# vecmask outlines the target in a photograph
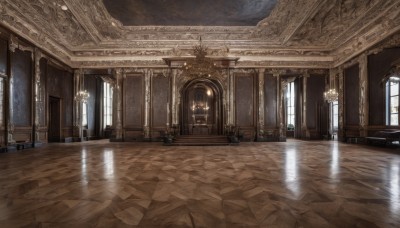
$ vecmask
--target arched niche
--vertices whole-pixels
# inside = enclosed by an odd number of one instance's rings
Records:
[[[180,90],[181,100],[180,115],[181,135],[219,135],[223,134],[223,125],[225,117],[223,106],[223,90],[221,85],[217,80],[209,78],[199,78],[188,81]]]

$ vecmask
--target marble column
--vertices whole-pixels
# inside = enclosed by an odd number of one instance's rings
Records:
[[[362,137],[366,137],[368,132],[369,113],[368,88],[368,58],[367,54],[362,54],[359,58],[359,73],[360,71],[359,78],[360,83],[359,94],[359,100],[360,132],[360,136]]]
[[[113,72],[115,83],[113,89],[113,114],[114,112],[113,118],[113,122],[115,133],[115,140],[118,141],[122,141],[123,139],[122,118],[122,83],[124,75],[125,74],[121,68],[115,68]]]
[[[331,136],[333,135],[333,128],[334,116],[332,115],[333,111],[333,102],[329,102],[328,105],[328,131]],[[337,69],[335,69],[331,68],[329,71],[328,81],[325,87],[325,91],[327,91],[331,89],[337,89],[332,85],[334,85],[334,81],[337,73]]]
[[[78,141],[82,140],[82,135],[83,137],[82,130],[82,107],[81,102],[75,99],[74,100],[74,116],[73,114],[74,122],[74,126],[73,135],[76,141]],[[74,94],[76,95],[82,88],[82,78],[84,74],[82,69],[76,69],[74,72]]]
[[[285,94],[288,83],[289,82],[285,80],[281,80],[280,85],[280,94],[279,113],[279,121],[280,119],[279,127],[279,133],[280,141],[286,141],[286,117],[283,115],[287,114],[284,112],[285,106]]]
[[[172,72],[172,86],[171,91],[172,89],[171,96],[171,106],[172,122],[172,126],[176,126],[178,125],[177,112],[178,112],[177,107],[177,96],[176,91],[177,89],[176,80],[178,72],[178,70],[177,69],[173,69]]]
[[[234,96],[235,88],[235,84],[234,71],[230,70],[229,73],[228,77],[229,83],[229,96],[228,100],[229,100],[229,114],[228,118],[229,120],[229,124],[227,125],[234,126],[235,126],[235,100]]]
[[[274,72],[273,70],[273,76],[276,78],[277,82],[277,108],[276,112],[277,118],[277,124],[279,141],[285,141],[284,122],[283,124],[284,119],[283,114],[283,101],[284,97],[283,86],[284,86],[282,82],[281,83],[281,78],[279,72]]]
[[[11,72],[11,67],[8,68],[9,76],[7,86],[6,85],[8,92],[8,113],[6,113],[7,123],[7,142],[8,144],[12,144],[16,142],[14,138],[14,117],[13,119],[14,113],[14,101],[13,97],[14,81],[14,76],[12,70]],[[10,60],[11,63],[12,59],[12,58],[15,51],[18,47],[18,40],[15,36],[11,35],[9,40]]]
[[[41,95],[41,89],[40,78],[41,74],[40,69],[40,59],[42,58],[42,54],[40,50],[36,48],[35,47],[34,66],[34,108],[35,112],[34,119],[34,136],[33,134],[34,140],[33,139],[34,143],[35,144],[41,141],[39,132],[40,124],[40,116],[43,115],[42,111],[43,101]]]
[[[262,133],[264,130],[264,119],[265,115],[264,100],[264,86],[265,84],[264,79],[265,69],[259,69],[258,74],[258,86],[259,84],[258,93],[259,97],[258,102],[259,100],[258,105],[259,108],[258,113],[258,129],[258,136],[263,136]]]
[[[151,79],[153,72],[151,69],[149,69],[145,71],[145,95],[144,100],[145,98],[144,107],[144,124],[143,129],[144,137],[145,139],[149,139],[151,137],[150,132],[150,120],[151,94]]]
[[[307,126],[307,82],[310,75],[307,71],[303,76],[303,85],[302,110],[302,121],[301,125],[303,137],[304,137],[307,139],[311,138],[310,137],[310,133],[309,130]]]
[[[344,138],[344,101],[344,77],[343,68],[341,67],[338,68],[339,86],[338,91],[339,95],[338,102],[338,112],[339,118],[338,135],[338,139],[342,141]]]
[[[226,133],[230,124],[230,102],[229,97],[230,99],[229,93],[230,95],[229,77],[230,73],[230,69],[228,68],[226,71],[226,76],[227,80],[226,91],[224,91],[223,98],[223,105],[224,121],[225,119],[224,126],[224,133]]]

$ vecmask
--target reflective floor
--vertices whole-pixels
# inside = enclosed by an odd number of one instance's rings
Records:
[[[292,140],[285,143],[243,143],[239,146],[213,147],[166,147],[156,143],[110,143],[106,141],[94,141],[81,143],[57,144],[0,155],[0,227],[127,227],[131,226],[148,227],[400,227],[400,149],[389,149],[328,141],[298,141]]]

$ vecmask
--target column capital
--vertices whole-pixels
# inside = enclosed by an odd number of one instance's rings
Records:
[[[80,76],[80,75],[84,74],[84,70],[81,68],[77,68],[79,69],[74,69],[74,75]]]
[[[123,73],[123,68],[113,68],[113,73],[114,75],[118,75]]]
[[[272,69],[270,72],[272,73],[273,77],[278,77],[283,73],[282,70],[276,69]]]
[[[11,52],[15,52],[16,48],[17,50],[19,45],[19,41],[18,37],[17,37],[12,34],[11,34],[9,38],[9,49]]]
[[[40,60],[43,56],[42,51],[38,48],[35,47],[34,49],[35,57],[35,61],[40,61]]]

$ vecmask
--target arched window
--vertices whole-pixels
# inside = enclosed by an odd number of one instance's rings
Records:
[[[386,85],[386,124],[391,126],[395,126],[399,125],[399,104],[400,78],[398,77],[391,77],[387,80]]]

